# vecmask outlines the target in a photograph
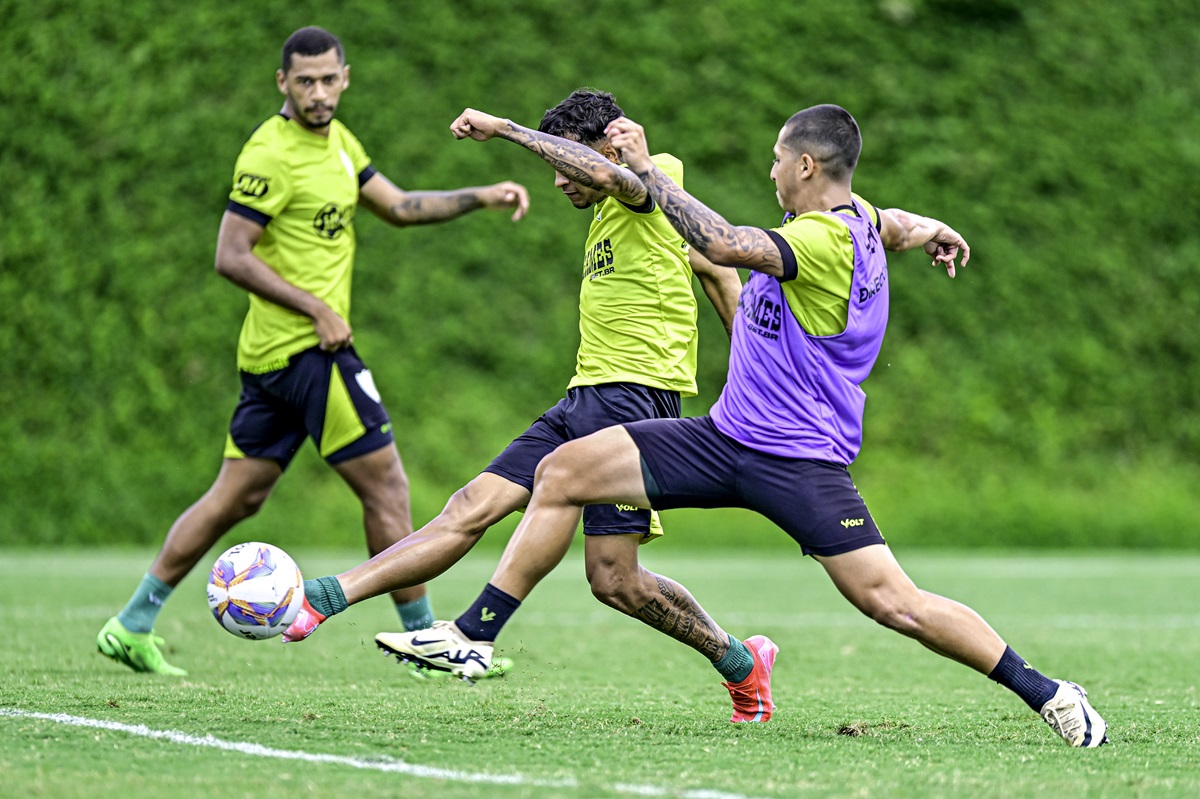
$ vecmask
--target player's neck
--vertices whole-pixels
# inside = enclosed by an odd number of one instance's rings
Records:
[[[820,190],[799,198],[794,213],[798,215],[813,212],[822,212],[839,207],[852,205],[851,191],[849,185],[835,184],[830,184]]]

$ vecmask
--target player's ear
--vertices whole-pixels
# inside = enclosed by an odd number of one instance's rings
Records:
[[[350,84],[350,64],[345,64],[343,72],[343,89],[347,88]]]
[[[282,69],[277,69],[276,76],[277,87],[281,93],[286,94],[286,75]]]
[[[599,149],[600,154],[614,163],[621,163],[620,155],[618,151],[611,143],[608,138],[605,138],[602,145]]]

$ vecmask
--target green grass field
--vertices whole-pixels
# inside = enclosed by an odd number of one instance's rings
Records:
[[[242,641],[221,630],[207,613],[201,572],[185,579],[160,618],[158,632],[168,639],[168,659],[192,672],[185,680],[136,675],[95,653],[94,634],[125,600],[153,555],[146,551],[0,551],[0,606],[4,611],[4,676],[0,691],[0,769],[5,797],[297,796],[578,797],[654,796],[726,799],[749,797],[1192,797],[1200,795],[1200,611],[1197,607],[1200,555],[1117,552],[1092,555],[919,551],[897,553],[919,586],[972,604],[1025,657],[1051,676],[1068,677],[1086,686],[1110,725],[1111,745],[1092,751],[1071,750],[1008,691],[860,617],[839,597],[816,564],[800,558],[789,544],[744,555],[734,551],[687,551],[667,540],[642,550],[646,566],[683,581],[720,623],[736,635],[767,633],[782,647],[773,680],[777,713],[768,725],[730,725],[728,699],[716,673],[695,653],[598,604],[588,593],[576,552],[537,589],[507,629],[499,650],[518,661],[509,677],[476,685],[417,682],[374,649],[373,633],[398,627],[394,611],[381,598],[350,609],[301,645]],[[455,616],[485,584],[497,553],[475,552],[432,587],[439,616]],[[338,571],[358,561],[355,552],[295,551],[309,577]]]

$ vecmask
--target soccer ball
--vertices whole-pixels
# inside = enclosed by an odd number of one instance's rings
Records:
[[[301,572],[291,557],[280,548],[267,543],[249,542],[233,546],[219,556],[210,573],[207,588],[208,604],[216,620],[229,632],[248,639],[266,639],[282,633],[294,620],[303,604],[304,594]]]

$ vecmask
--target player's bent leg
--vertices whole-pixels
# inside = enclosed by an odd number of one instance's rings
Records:
[[[1019,658],[976,612],[960,603],[917,589],[903,572],[886,546],[872,545],[852,552],[830,557],[817,557],[844,596],[863,612],[881,624],[917,640],[932,650],[973,668],[1018,694],[1071,746],[1089,748],[1100,746],[1107,741],[1107,724],[1088,701],[1086,691],[1074,683],[1046,678]]]
[[[368,554],[373,557],[405,538],[412,532],[412,526],[408,479],[395,446],[390,442],[385,446],[355,458],[333,464],[334,468],[356,494],[363,508],[363,518]],[[393,592],[393,600],[398,604],[414,601],[425,595],[425,585],[418,583]]]
[[[275,461],[255,458],[226,458],[211,488],[174,522],[143,583],[152,577],[161,590],[171,589],[181,581],[220,537],[239,522],[258,511],[283,471]],[[153,622],[164,600],[155,597],[156,591],[144,595],[139,590],[120,614],[107,622],[97,636],[97,651],[137,671],[179,676],[187,672],[166,663],[159,648],[164,640],[153,634]],[[131,630],[122,622],[123,618],[136,628]]]
[[[764,636],[754,636],[741,643],[723,630],[703,609],[684,586],[664,576],[650,572],[639,565],[637,559],[640,535],[590,535],[585,540],[585,561],[587,577],[594,596],[605,604],[640,621],[704,655],[727,680],[721,684],[729,691],[733,706],[732,722],[767,722],[775,709],[772,699],[770,677],[779,647]]]
[[[346,601],[351,604],[411,582],[428,580],[440,574],[462,558],[491,526],[528,503],[531,493],[522,486],[494,473],[484,472],[454,494],[439,515],[422,528],[373,558],[336,578],[345,594]],[[471,674],[470,679],[501,676],[511,670],[513,663],[509,658],[493,657],[482,674]],[[402,633],[381,633],[379,639],[381,649],[389,642],[419,631]],[[423,669],[409,673],[419,677],[432,677],[439,674],[450,675],[450,670]]]
[[[986,675],[992,670],[1006,649],[1006,644],[979,615],[965,605],[918,589],[903,571],[886,545],[875,544],[834,556],[816,556],[840,591],[855,607],[878,623],[916,640],[935,652],[964,664]]]
[[[439,515],[421,528],[367,561],[337,576],[348,603],[354,604],[367,598],[408,586],[420,584],[439,575],[456,563],[469,551],[490,526],[528,503],[530,494],[525,488],[500,476],[484,472],[454,494]]]
[[[494,586],[521,601],[563,558],[575,533],[583,506],[595,503],[629,504],[638,507],[649,507],[641,471],[639,449],[622,426],[613,426],[561,445],[541,461],[536,472],[534,491],[525,514],[509,542],[490,582]]]
[[[223,462],[217,477],[210,489],[178,518],[170,529],[162,547],[149,571],[169,586],[177,585],[222,536],[238,523],[258,512],[283,472],[274,460],[255,458],[227,458]]]

